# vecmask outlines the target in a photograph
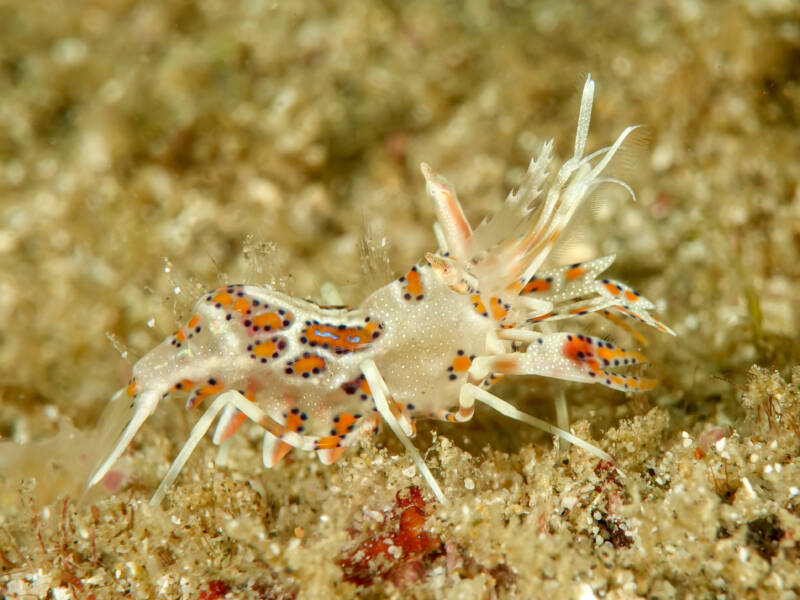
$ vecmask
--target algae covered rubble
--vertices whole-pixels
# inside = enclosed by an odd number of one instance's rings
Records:
[[[0,8],[0,431],[0,590],[9,598],[435,597],[794,598],[800,593],[798,578],[798,293],[800,221],[798,10],[792,3],[664,2],[635,4],[525,2],[403,3],[114,2],[61,5],[7,3]],[[152,509],[147,502],[197,417],[174,402],[163,402],[118,466],[118,478],[78,504],[97,439],[90,433],[111,394],[128,380],[130,364],[174,330],[201,291],[228,282],[271,282],[299,296],[315,297],[323,281],[334,281],[351,304],[434,247],[433,214],[417,165],[425,160],[455,183],[471,223],[493,213],[546,139],[555,138],[557,157],[571,154],[580,87],[588,71],[599,84],[588,148],[602,147],[628,124],[645,124],[648,143],[629,147],[613,173],[633,186],[637,200],[610,189],[582,213],[580,227],[559,258],[566,262],[616,252],[613,274],[658,301],[657,314],[678,332],[677,339],[650,336],[646,349],[623,331],[612,339],[646,352],[660,387],[640,397],[528,377],[502,383],[496,391],[522,409],[554,423],[553,399],[564,393],[575,433],[613,454],[620,470],[483,409],[466,425],[420,423],[417,441],[452,503],[435,505],[398,443],[385,433],[325,468],[313,456],[295,452],[275,470],[262,469],[257,431],[243,431],[221,450],[203,442],[163,505]],[[607,335],[609,328],[586,320],[586,332]]]

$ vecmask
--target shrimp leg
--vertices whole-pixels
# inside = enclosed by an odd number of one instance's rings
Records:
[[[374,403],[379,413],[389,426],[412,458],[416,466],[440,503],[445,504],[446,499],[438,483],[428,468],[419,452],[411,441],[409,436],[402,426],[400,422],[391,410],[389,404],[389,390],[374,361],[370,359],[361,363],[360,367],[372,392]]]

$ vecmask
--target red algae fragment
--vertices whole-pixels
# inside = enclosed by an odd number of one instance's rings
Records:
[[[372,535],[358,545],[355,549],[345,552],[338,562],[343,571],[345,581],[361,586],[373,585],[377,580],[388,580],[401,588],[422,580],[430,566],[431,561],[444,553],[444,547],[441,538],[424,530],[424,526],[428,518],[425,502],[418,487],[413,486],[397,492],[394,507],[384,512],[384,517],[382,530]]]
[[[213,580],[208,583],[208,590],[201,591],[198,597],[201,600],[219,600],[225,596],[230,590],[230,586],[226,583],[220,580]]]

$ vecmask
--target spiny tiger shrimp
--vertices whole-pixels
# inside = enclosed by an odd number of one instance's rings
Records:
[[[573,155],[552,175],[553,141],[546,142],[539,157],[531,160],[523,180],[497,213],[474,230],[465,217],[453,186],[424,162],[421,167],[438,219],[434,226],[439,248],[396,280],[373,292],[356,308],[325,306],[289,296],[267,286],[227,285],[201,296],[188,323],[135,363],[129,385],[111,398],[125,413],[107,454],[90,479],[90,487],[102,479],[161,401],[175,391],[188,392],[187,410],[214,396],[150,501],[159,503],[204,435],[222,412],[212,438],[215,445],[226,441],[248,419],[263,428],[263,464],[272,468],[292,448],[316,452],[323,463],[330,464],[384,421],[401,441],[438,501],[445,502],[445,494],[412,442],[417,418],[430,418],[462,423],[472,419],[476,400],[512,418],[555,434],[608,461],[611,456],[573,435],[526,414],[488,390],[505,375],[536,375],[602,385],[628,393],[652,389],[657,382],[617,371],[645,360],[642,355],[589,335],[538,331],[536,325],[595,312],[630,330],[623,317],[632,318],[674,336],[674,332],[649,314],[654,305],[631,287],[600,275],[614,262],[614,255],[543,271],[543,263],[583,199],[601,183],[617,183],[634,195],[628,184],[602,174],[634,127],[625,128],[613,144],[585,156],[595,85],[589,76],[583,89]],[[334,288],[323,290],[326,301],[340,305]]]

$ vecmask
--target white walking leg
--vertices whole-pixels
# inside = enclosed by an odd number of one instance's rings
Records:
[[[151,505],[156,505],[160,503],[168,489],[177,477],[191,454],[194,450],[220,412],[227,406],[233,406],[264,429],[291,446],[308,451],[314,450],[316,438],[304,436],[288,429],[265,413],[256,403],[252,402],[236,390],[230,390],[223,393],[215,400],[198,421],[193,428],[188,439],[175,459],[151,500]]]
[[[554,404],[555,404],[556,414],[556,422],[558,427],[563,430],[567,430],[569,427],[569,417],[568,408],[564,391],[560,389],[557,393]],[[567,441],[565,448],[568,449],[569,445]]]
[[[204,413],[192,429],[189,437],[176,457],[152,498],[150,502],[150,506],[157,506],[163,499],[167,490],[173,483],[198,444],[204,436],[219,413],[228,403],[226,396],[232,392],[228,392],[219,396]]]
[[[360,366],[372,393],[374,403],[380,415],[389,426],[408,452],[421,474],[428,484],[437,500],[442,504],[446,504],[446,499],[437,482],[414,445],[389,407],[389,391],[383,378],[373,360],[365,360]]]
[[[467,383],[462,386],[459,401],[462,410],[472,409],[476,399],[502,414],[516,420],[540,429],[574,444],[592,454],[602,459],[613,463],[614,459],[606,452],[568,432],[521,411],[509,403],[481,388],[472,384]]]

